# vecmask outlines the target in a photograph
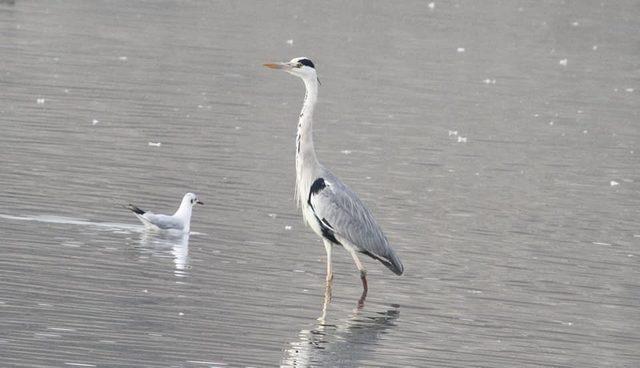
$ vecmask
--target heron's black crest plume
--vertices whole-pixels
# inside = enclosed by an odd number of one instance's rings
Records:
[[[301,59],[297,61],[299,62],[299,63],[315,69],[315,67],[312,61],[308,59]]]

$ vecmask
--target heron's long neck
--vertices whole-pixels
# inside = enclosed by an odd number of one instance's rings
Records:
[[[306,89],[305,97],[302,109],[300,114],[296,140],[296,182],[297,194],[296,196],[298,204],[304,203],[304,198],[313,178],[314,173],[319,164],[317,160],[313,142],[313,134],[312,130],[313,116],[314,111],[317,100],[318,88],[318,83],[316,78],[303,79]]]

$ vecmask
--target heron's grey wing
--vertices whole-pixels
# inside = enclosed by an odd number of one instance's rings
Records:
[[[362,253],[366,254],[380,261],[395,273],[399,275],[403,273],[403,265],[389,244],[387,239],[369,211],[354,192],[333,175],[325,175],[325,177],[316,179],[311,187],[308,199],[308,203],[320,224],[324,235],[331,240],[344,239]]]
[[[155,214],[148,212],[143,215],[142,216],[151,224],[156,226],[161,229],[166,230],[174,229],[177,230],[183,230],[184,226],[183,222],[176,218],[172,216],[165,215],[159,214]]]

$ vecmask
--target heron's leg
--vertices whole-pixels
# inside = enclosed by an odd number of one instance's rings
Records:
[[[332,257],[331,259],[332,251],[332,244],[328,241],[324,239],[324,243],[327,255],[327,272],[326,276],[325,299],[325,305],[331,301],[332,291],[332,283],[333,279],[332,266]]]
[[[326,280],[328,284],[332,283],[333,278],[332,265],[332,249],[333,245],[328,240],[324,240],[324,245],[326,250],[327,258],[327,263]]]
[[[360,272],[360,275],[363,287],[363,291],[357,306],[361,309],[364,305],[364,302],[366,298],[368,290],[368,285],[366,277],[366,270],[363,265],[359,259],[355,250],[348,247],[348,251],[349,251],[357,267]]]

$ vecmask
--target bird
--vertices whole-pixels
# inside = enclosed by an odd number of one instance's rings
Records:
[[[192,212],[192,208],[197,204],[203,205],[204,203],[200,201],[197,195],[193,193],[186,193],[183,198],[179,207],[176,212],[172,215],[157,214],[147,211],[141,209],[135,205],[129,204],[126,208],[133,212],[136,216],[148,229],[173,230],[180,231],[184,233],[189,233],[190,229],[190,223]]]
[[[267,63],[263,66],[273,69],[280,70],[301,78],[304,83],[306,91],[297,127],[295,160],[296,172],[296,203],[301,209],[304,221],[323,241],[327,255],[326,276],[327,291],[331,288],[333,279],[332,258],[332,250],[334,246],[341,246],[351,255],[360,275],[363,291],[360,301],[362,304],[368,291],[367,272],[357,254],[363,254],[379,261],[397,275],[402,275],[404,271],[403,264],[369,210],[352,190],[318,161],[314,146],[312,129],[314,112],[318,97],[319,80],[314,63],[308,57],[297,57],[288,62]]]

